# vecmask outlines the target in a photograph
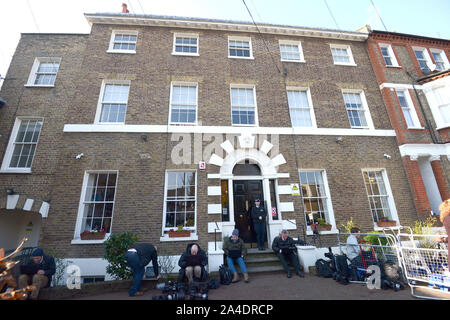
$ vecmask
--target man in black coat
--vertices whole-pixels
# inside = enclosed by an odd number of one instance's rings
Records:
[[[131,247],[125,254],[125,258],[128,264],[133,271],[133,281],[132,285],[129,290],[129,296],[139,296],[143,294],[141,290],[142,279],[145,272],[145,267],[151,260],[155,276],[159,279],[159,273],[157,259],[158,257],[157,252],[157,248],[151,244],[145,243],[139,243]]]
[[[192,283],[195,277],[203,281],[206,280],[206,272],[205,267],[208,263],[208,259],[205,251],[201,249],[199,245],[195,243],[190,243],[192,244],[188,244],[186,250],[181,256],[178,263],[180,267],[178,280],[178,284],[182,282],[184,278],[184,276],[188,276],[189,283]]]
[[[261,204],[260,200],[256,198],[255,203],[255,205],[251,207],[250,216],[251,216],[256,234],[257,240],[257,245],[259,250],[264,250],[264,245],[266,226],[266,221],[267,213],[265,208]]]
[[[51,283],[52,276],[56,271],[56,265],[53,257],[44,254],[44,251],[40,248],[35,248],[32,253],[32,258],[26,263],[20,267],[21,274],[18,280],[19,284],[19,288],[22,289],[26,287],[31,283],[36,289],[31,292],[30,297],[31,299],[35,300],[38,298],[39,292],[41,288],[49,287]]]
[[[276,253],[281,262],[286,273],[288,278],[291,278],[291,273],[288,265],[286,259],[291,260],[292,265],[293,265],[297,275],[300,277],[305,277],[300,270],[300,268],[297,254],[296,253],[296,248],[294,240],[288,236],[288,230],[283,230],[280,235],[274,239],[272,246],[273,251]]]

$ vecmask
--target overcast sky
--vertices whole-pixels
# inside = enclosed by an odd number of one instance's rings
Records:
[[[0,76],[5,77],[11,59],[20,38],[20,33],[90,33],[90,28],[83,13],[110,12],[121,12],[121,3],[127,3],[131,14],[150,14],[248,21],[252,21],[242,0],[49,0],[0,0]],[[245,0],[254,18],[258,22],[299,26],[338,29],[353,31],[366,24],[370,24],[373,29],[391,31],[450,39],[450,0]],[[383,21],[381,23],[372,4],[374,4]]]

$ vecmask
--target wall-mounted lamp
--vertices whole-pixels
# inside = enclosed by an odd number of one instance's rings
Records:
[[[79,154],[75,157],[77,160],[81,159],[84,155],[85,154],[81,153]]]
[[[337,144],[342,143],[343,140],[342,137],[337,137],[336,139],[336,143],[339,143]]]
[[[6,189],[6,194],[9,195],[14,195],[15,193],[13,189],[14,188],[6,188],[5,191]]]
[[[385,153],[383,156],[387,159],[391,159],[392,157],[388,154]]]

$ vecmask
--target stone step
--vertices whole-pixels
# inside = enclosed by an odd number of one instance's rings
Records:
[[[280,262],[279,265],[271,265],[267,266],[265,265],[249,266],[248,265],[247,270],[249,274],[253,273],[266,272],[284,271],[284,270]]]
[[[254,264],[259,263],[263,264],[271,262],[280,262],[280,261],[277,256],[269,256],[269,255],[261,257],[260,256],[254,257],[256,256],[252,256],[248,255],[245,261],[246,264]]]

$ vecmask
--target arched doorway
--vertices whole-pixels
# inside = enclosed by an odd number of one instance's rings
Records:
[[[255,200],[258,198],[267,210],[264,199],[263,181],[262,180],[261,171],[258,165],[249,163],[249,160],[246,160],[242,163],[237,163],[233,169],[233,194],[234,214],[235,228],[239,230],[240,237],[247,243],[252,243],[256,242],[256,237],[250,213]]]

